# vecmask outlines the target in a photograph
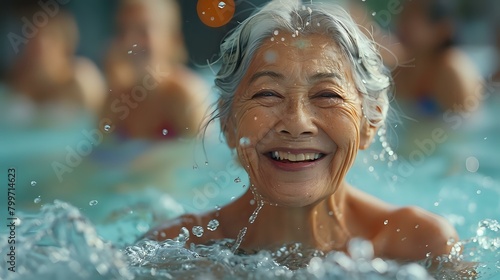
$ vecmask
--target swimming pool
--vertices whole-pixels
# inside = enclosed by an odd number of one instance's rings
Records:
[[[356,239],[350,246],[351,258],[342,253],[325,254],[304,248],[297,244],[289,244],[274,251],[262,251],[256,254],[245,254],[233,250],[233,241],[227,240],[208,246],[183,247],[184,237],[166,243],[135,241],[156,223],[184,212],[200,212],[218,207],[241,195],[247,188],[248,181],[244,172],[234,163],[232,154],[221,141],[216,127],[210,132],[205,141],[206,157],[200,143],[184,140],[174,143],[100,141],[91,119],[79,118],[74,123],[49,130],[45,129],[25,131],[18,125],[4,126],[5,135],[0,139],[1,181],[7,183],[7,168],[16,168],[16,216],[20,218],[16,225],[15,273],[8,271],[10,230],[2,226],[0,241],[2,256],[0,279],[125,279],[182,278],[199,279],[271,278],[294,279],[425,279],[429,276],[421,264],[400,264],[371,257],[369,244]],[[479,279],[500,279],[500,185],[499,160],[500,125],[497,121],[500,102],[500,90],[490,88],[484,110],[472,117],[461,116],[464,122],[456,129],[438,121],[421,128],[416,136],[406,132],[414,123],[408,121],[392,126],[401,150],[398,161],[382,160],[383,145],[377,140],[370,150],[361,152],[348,176],[348,182],[395,205],[416,205],[444,216],[457,228],[464,245],[461,256],[465,261],[478,262]],[[442,128],[447,137],[444,142],[431,144],[432,130]],[[436,277],[446,279],[457,277],[446,267],[438,270]],[[7,221],[7,200],[2,193],[1,222]],[[54,162],[67,166],[71,171],[54,168]],[[83,147],[88,147],[88,153],[77,153]],[[426,145],[415,144],[417,139]]]

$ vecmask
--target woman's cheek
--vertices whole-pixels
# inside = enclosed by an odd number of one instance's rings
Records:
[[[351,110],[346,107],[333,109],[320,117],[324,120],[329,120],[325,125],[328,131],[326,131],[329,136],[334,140],[339,147],[344,147],[348,145],[357,139],[359,135],[359,124],[360,122],[358,113],[354,110]]]

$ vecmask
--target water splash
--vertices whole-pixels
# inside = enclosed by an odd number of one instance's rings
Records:
[[[254,200],[257,201],[257,206],[255,210],[254,210],[252,214],[249,218],[249,223],[252,224],[254,223],[257,217],[259,212],[260,212],[264,205],[264,201],[262,197],[257,192],[254,185],[252,183],[251,191],[254,197]],[[251,205],[253,205],[252,202]]]
[[[258,214],[263,207],[264,203],[262,199],[258,199],[260,200],[257,200],[257,207],[249,218],[249,223],[253,224],[255,221],[258,215]]]
[[[39,214],[22,217],[23,223],[17,230],[16,241],[16,273],[9,272],[6,265],[0,265],[0,279],[12,280],[27,279],[132,279],[133,275],[129,271],[123,255],[111,244],[102,240],[98,235],[93,226],[76,208],[66,203],[57,200],[53,203],[42,206]],[[2,235],[0,239],[0,252],[7,252],[8,244]]]
[[[234,244],[231,249],[232,252],[234,253],[240,246],[247,231],[247,227],[243,227],[239,232],[236,240]]]
[[[100,238],[94,227],[74,206],[56,200],[53,204],[44,205],[39,214],[24,217],[16,235],[19,245],[16,249],[17,263],[17,273],[8,272],[6,265],[0,266],[0,279],[12,280],[27,279],[151,279],[155,278],[170,279],[186,278],[195,279],[203,278],[216,279],[223,277],[227,279],[409,279],[464,279],[464,275],[470,278],[493,279],[500,271],[500,223],[495,220],[484,220],[479,222],[472,238],[457,242],[450,240],[450,244],[455,243],[449,256],[441,256],[416,263],[401,263],[374,257],[372,243],[361,239],[353,239],[348,245],[348,254],[341,252],[323,252],[305,247],[299,243],[288,244],[256,252],[246,252],[239,248],[247,231],[246,227],[241,229],[236,239],[223,239],[215,241],[210,244],[186,246],[190,233],[188,229],[182,228],[178,237],[160,242],[149,240],[141,240],[118,251],[115,245]],[[0,235],[0,251],[8,253],[7,235]],[[437,271],[430,275],[426,268],[437,260]],[[474,268],[467,267],[471,263],[476,263]]]

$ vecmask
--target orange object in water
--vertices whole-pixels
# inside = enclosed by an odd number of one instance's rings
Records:
[[[200,19],[204,24],[210,27],[220,27],[226,24],[233,18],[235,10],[235,5],[234,0],[199,0],[197,4],[197,12]]]

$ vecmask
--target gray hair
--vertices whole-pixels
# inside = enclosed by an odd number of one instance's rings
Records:
[[[300,0],[273,0],[244,21],[227,36],[221,46],[220,58],[222,65],[215,78],[215,87],[219,94],[218,113],[211,120],[219,117],[223,126],[229,115],[234,95],[240,82],[245,74],[256,51],[263,43],[265,39],[269,39],[275,30],[303,35],[318,34],[328,36],[337,43],[342,53],[350,64],[355,85],[362,98],[362,110],[370,125],[379,126],[384,124],[389,107],[388,95],[392,90],[392,80],[389,72],[384,65],[374,42],[361,32],[348,13],[341,6],[323,3],[312,3],[302,4]]]

